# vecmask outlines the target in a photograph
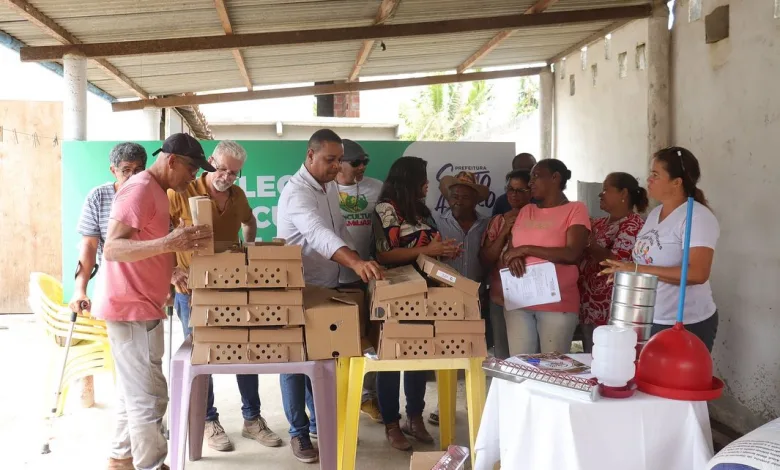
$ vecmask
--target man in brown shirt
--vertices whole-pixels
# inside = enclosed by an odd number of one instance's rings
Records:
[[[175,227],[180,224],[191,225],[192,221],[188,199],[194,196],[208,196],[212,203],[214,241],[219,242],[239,242],[238,231],[242,229],[244,241],[255,241],[257,222],[243,190],[234,183],[238,178],[247,156],[246,151],[234,141],[221,141],[208,161],[217,169],[212,173],[204,173],[193,181],[182,194],[168,191],[171,220]],[[237,375],[237,381],[242,400],[242,413],[244,418],[243,437],[256,440],[263,445],[271,447],[281,446],[282,442],[278,435],[269,429],[260,412],[261,405],[257,375]],[[177,287],[174,306],[181,321],[185,337],[191,333],[189,325],[191,296],[187,286],[187,277],[192,253],[180,251],[177,255],[177,266],[171,282]],[[205,432],[209,447],[219,451],[231,451],[235,448],[218,420],[219,416],[214,405],[213,383],[209,376],[208,395]]]

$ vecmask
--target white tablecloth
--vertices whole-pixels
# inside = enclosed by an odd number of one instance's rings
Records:
[[[706,402],[687,402],[663,399],[638,392],[629,399],[601,399],[592,402],[559,392],[557,387],[528,380],[519,384],[493,378],[476,442],[476,470],[492,470],[495,463],[500,460],[502,469],[513,470],[702,470],[713,455],[711,432]],[[571,355],[582,362],[590,363],[590,355]]]

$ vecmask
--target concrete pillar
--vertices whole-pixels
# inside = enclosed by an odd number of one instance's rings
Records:
[[[139,138],[139,140],[148,140],[155,141],[161,139],[160,133],[161,113],[161,109],[152,107],[143,108],[144,118],[144,127],[142,130],[142,134]]]
[[[554,125],[553,116],[554,86],[555,82],[554,75],[549,66],[544,68],[539,77],[540,83],[540,99],[539,110],[540,132],[540,148],[541,152],[540,159],[553,158],[553,133]]]
[[[87,140],[87,60],[82,54],[68,54],[63,57],[65,88],[65,94],[63,102],[63,140],[82,141]],[[94,406],[94,383],[92,375],[81,379],[81,391],[80,395],[82,407],[88,408]]]
[[[82,141],[87,139],[87,59],[81,54],[68,54],[63,58],[65,86],[65,96],[63,102],[63,133],[64,140],[71,140]]]
[[[672,125],[670,109],[671,57],[671,32],[668,27],[669,11],[665,1],[655,0],[653,14],[649,19],[648,38],[646,49],[648,69],[647,109],[648,115],[648,156],[649,160],[659,150],[672,145],[671,136]]]

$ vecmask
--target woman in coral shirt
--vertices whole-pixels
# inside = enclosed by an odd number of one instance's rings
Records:
[[[586,353],[592,352],[594,328],[608,323],[612,291],[612,287],[607,278],[598,274],[603,269],[599,264],[608,259],[624,261],[631,261],[631,254],[636,238],[644,223],[639,213],[644,212],[649,204],[647,192],[632,175],[625,173],[612,173],[604,180],[603,189],[599,196],[601,209],[610,215],[593,220],[591,235],[580,268],[579,286],[581,298],[580,307],[580,322],[584,336],[583,346]]]
[[[511,248],[506,251],[502,259],[516,277],[524,275],[525,265],[551,261],[555,266],[561,298],[559,302],[506,311],[505,316],[510,355],[543,352],[568,353],[578,321],[580,297],[577,284],[578,276],[578,265],[587,244],[590,228],[590,222],[586,206],[580,202],[569,202],[563,192],[572,173],[561,160],[546,159],[541,161],[532,169],[530,184],[532,197],[539,203],[526,205],[519,213],[512,230]]]

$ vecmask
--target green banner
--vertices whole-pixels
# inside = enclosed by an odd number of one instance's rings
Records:
[[[84,200],[92,188],[115,180],[109,170],[109,156],[111,149],[120,142],[74,142],[68,141],[63,143],[62,162],[62,222],[63,276],[64,296],[67,301],[72,294],[74,275],[78,260],[78,253],[81,236],[77,232],[77,226]],[[258,221],[258,239],[268,240],[276,236],[275,215],[277,202],[281,189],[289,177],[299,169],[304,160],[306,149],[306,141],[238,141],[246,149],[248,156],[239,184],[245,191]],[[384,179],[392,162],[403,155],[410,142],[388,141],[366,141],[360,143],[370,156],[371,162],[366,172],[367,176]],[[161,141],[137,142],[144,146],[149,156],[148,167],[155,161],[150,154],[161,146]],[[202,141],[206,155],[212,153],[218,141]]]

